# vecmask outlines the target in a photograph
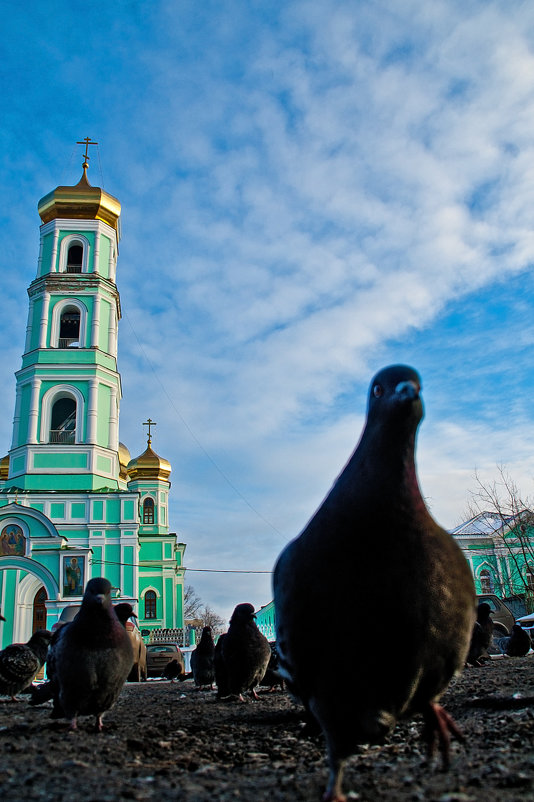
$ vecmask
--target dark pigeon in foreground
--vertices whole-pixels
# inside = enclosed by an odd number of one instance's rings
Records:
[[[522,657],[527,655],[532,645],[529,633],[518,624],[514,624],[510,636],[505,637],[498,639],[498,646],[502,653],[512,657]]]
[[[33,680],[46,661],[47,652],[51,637],[51,633],[47,630],[37,630],[25,644],[11,644],[0,652],[0,694],[10,696],[13,701],[18,701],[16,696],[30,686]]]
[[[470,645],[466,661],[468,665],[476,666],[480,666],[484,660],[490,660],[488,650],[493,637],[494,624],[490,614],[491,608],[487,602],[483,602],[478,605],[477,612],[477,617],[472,632]]]
[[[86,587],[81,608],[75,619],[61,630],[54,650],[56,679],[58,686],[58,701],[65,717],[71,719],[71,728],[76,729],[78,715],[95,715],[98,730],[102,730],[102,716],[115,702],[132,667],[133,657],[130,639],[127,632],[115,613],[111,601],[111,583],[105,578],[94,578],[89,581]]]
[[[415,467],[416,432],[423,415],[420,376],[411,367],[396,365],[381,370],[371,382],[366,425],[358,445],[335,484],[302,533],[283,550],[274,571],[274,596],[277,618],[277,644],[280,666],[291,692],[298,697],[321,726],[326,739],[330,773],[324,800],[344,800],[341,788],[344,764],[360,743],[381,743],[393,730],[398,719],[422,713],[425,723],[424,735],[430,752],[438,739],[445,766],[448,762],[450,734],[462,735],[438,701],[452,677],[464,667],[475,616],[475,592],[469,566],[454,539],[431,518],[420,492]],[[344,646],[331,652],[329,672],[317,670],[317,645],[310,633],[310,623],[316,632],[327,633],[330,641]],[[379,622],[380,626],[369,627],[364,641],[350,632],[349,620],[354,611],[365,620]],[[388,623],[388,639],[383,638],[383,625]]]
[[[200,690],[206,685],[211,690],[215,679],[214,658],[215,650],[215,646],[212,634],[212,629],[209,625],[203,628],[201,638],[197,646],[191,655],[191,668],[196,688]]]
[[[227,689],[229,695],[237,695],[243,701],[243,693],[250,691],[254,698],[258,698],[255,689],[264,676],[271,654],[271,650],[267,639],[260,631],[256,625],[254,608],[252,604],[245,603],[237,605],[230,620],[230,625],[221,646],[223,660],[227,678]]]

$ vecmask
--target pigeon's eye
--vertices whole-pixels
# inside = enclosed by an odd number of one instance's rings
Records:
[[[383,394],[383,389],[381,385],[380,384],[376,384],[373,388],[373,395],[378,398],[382,396]]]

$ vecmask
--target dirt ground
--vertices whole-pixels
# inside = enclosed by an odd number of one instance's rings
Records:
[[[323,739],[302,737],[301,710],[282,692],[260,694],[262,699],[245,703],[218,701],[214,692],[196,692],[191,683],[150,682],[126,685],[115,707],[106,716],[104,733],[94,731],[94,719],[81,718],[78,732],[69,732],[67,723],[50,720],[50,707],[30,708],[24,696],[19,704],[0,701],[0,793],[3,800],[53,800],[57,802],[95,802],[131,800],[154,800],[274,802],[319,801],[327,776]],[[363,748],[349,761],[344,786],[350,799],[378,802],[385,800],[435,800],[439,802],[469,802],[473,800],[523,800],[534,799],[534,655],[523,658],[499,659],[478,668],[469,668],[449,688],[443,702],[467,736],[466,742],[453,744],[451,769],[444,774],[437,762],[427,766],[420,736],[421,722],[417,720],[400,724],[385,746]]]

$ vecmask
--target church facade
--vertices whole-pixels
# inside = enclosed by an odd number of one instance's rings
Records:
[[[117,368],[118,324],[122,313],[116,279],[121,207],[117,199],[87,181],[87,147],[81,180],[76,186],[59,186],[39,201],[40,247],[36,278],[30,283],[28,322],[21,367],[16,373],[16,399],[11,447],[0,463],[0,609],[7,621],[0,623],[0,646],[27,640],[36,628],[51,628],[67,605],[80,603],[85,585],[92,576],[105,576],[111,581],[116,599],[130,601],[136,610],[141,630],[183,627],[184,546],[169,529],[168,511],[171,465],[152,450],[152,420],[148,420],[148,441],[146,451],[133,460],[119,438],[120,375]]]

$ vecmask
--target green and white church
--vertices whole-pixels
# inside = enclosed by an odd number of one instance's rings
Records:
[[[0,647],[27,640],[35,629],[52,627],[66,605],[80,603],[85,584],[94,575],[110,579],[116,598],[133,603],[142,629],[183,628],[184,545],[169,530],[168,511],[171,465],[151,449],[152,421],[148,420],[148,444],[144,453],[133,459],[119,439],[120,374],[117,369],[118,324],[122,313],[116,281],[121,205],[115,197],[88,183],[87,145],[82,177],[77,186],[59,186],[39,201],[40,247],[36,277],[29,286],[29,314],[22,365],[16,374],[16,397],[11,448],[0,462],[0,608],[7,621],[0,623]]]

